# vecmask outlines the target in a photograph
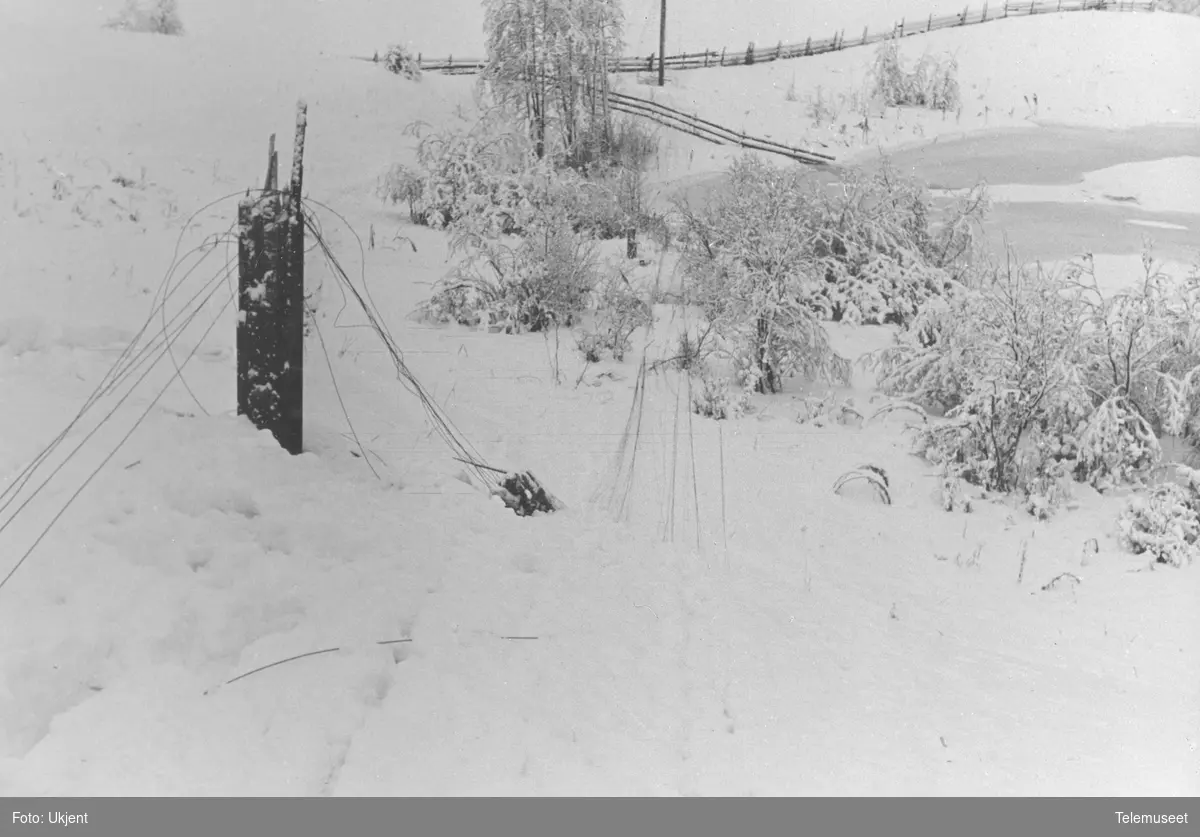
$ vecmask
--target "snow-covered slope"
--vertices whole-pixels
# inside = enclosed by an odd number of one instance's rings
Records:
[[[1199,792],[1196,571],[1151,571],[1116,547],[1113,522],[1122,499],[1080,491],[1076,505],[1045,525],[997,502],[964,517],[939,510],[928,470],[909,455],[900,419],[858,427],[798,425],[794,392],[765,402],[757,417],[718,426],[688,413],[685,378],[649,375],[634,470],[615,468],[633,401],[638,359],[583,368],[571,341],[427,328],[405,318],[449,264],[445,236],[410,226],[372,194],[379,171],[411,154],[410,122],[447,123],[470,104],[471,79],[430,76],[413,85],[346,56],[418,35],[446,52],[482,18],[475,4],[436,4],[415,22],[382,0],[183,0],[184,37],[155,37],[103,29],[118,2],[10,0],[0,35],[0,480],[4,491],[73,418],[141,327],[150,341],[194,292],[213,293],[174,347],[135,387],[131,376],[95,403],[21,492],[0,497],[0,598],[0,794],[898,794],[911,793],[1194,794]],[[295,100],[310,103],[305,185],[325,237],[386,318],[411,368],[490,464],[531,470],[568,505],[557,515],[521,520],[467,482],[354,308],[345,311],[330,268],[314,250],[307,268],[320,328],[307,343],[306,454],[292,458],[234,413],[233,315],[226,304],[237,196],[263,179],[268,134],[276,132],[286,162]],[[1183,18],[1083,15],[976,27],[929,43],[962,50],[963,77],[1000,113],[1037,78],[1043,106],[1081,121],[1101,105],[1126,122],[1196,118],[1197,74],[1187,72]],[[778,137],[787,133],[784,64],[680,76],[668,93]],[[839,474],[866,461],[888,469],[895,505],[830,488]],[[792,63],[808,87],[854,78],[870,55],[869,51]],[[795,27],[876,21],[885,3],[820,5]],[[674,141],[663,177],[713,174],[723,164]],[[835,328],[834,339],[850,354],[881,344],[886,332]],[[775,27],[774,8],[736,14],[739,41]],[[1122,71],[1090,90],[1088,56]],[[697,41],[727,31],[715,4]],[[149,321],[174,261],[171,303]],[[1137,65],[1131,30],[1158,51]],[[1100,551],[1081,565],[1084,541],[1095,537]],[[358,248],[374,228],[377,248]]]

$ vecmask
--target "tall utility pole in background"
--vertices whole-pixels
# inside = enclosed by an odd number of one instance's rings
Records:
[[[660,15],[659,63],[658,70],[658,86],[665,86],[665,66],[664,62],[665,56],[666,32],[666,0],[661,0]]]

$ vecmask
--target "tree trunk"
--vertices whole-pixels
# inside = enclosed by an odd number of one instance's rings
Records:
[[[757,341],[756,352],[758,365],[761,372],[761,376],[756,386],[757,391],[764,394],[774,394],[779,392],[779,378],[769,354],[770,324],[766,317],[760,317],[757,321]]]

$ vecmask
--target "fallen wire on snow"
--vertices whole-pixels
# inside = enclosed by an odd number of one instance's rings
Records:
[[[529,471],[512,472],[490,466],[453,423],[404,362],[402,354],[383,321],[366,287],[365,266],[363,272],[364,293],[355,288],[310,212],[303,211],[304,221],[343,291],[348,292],[361,308],[368,321],[368,326],[380,338],[391,357],[401,383],[420,400],[435,431],[457,455],[452,458],[469,466],[490,493],[498,497],[520,516],[531,516],[537,512],[548,513],[564,508],[561,502],[552,496]],[[360,256],[365,256],[360,238],[345,218],[331,208],[319,202],[306,199],[305,203],[322,208],[337,217],[350,231],[359,244]]]
[[[260,672],[294,661],[315,656],[338,652],[342,650],[341,646],[307,652],[269,663],[246,672],[225,682],[224,685],[230,685]],[[412,642],[411,638],[378,641],[374,644],[381,646]],[[206,690],[204,694],[209,694],[211,690]]]

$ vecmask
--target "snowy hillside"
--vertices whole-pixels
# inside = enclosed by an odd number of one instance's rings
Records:
[[[756,398],[753,415],[721,423],[691,413],[687,375],[649,373],[639,391],[639,364],[666,357],[687,310],[659,305],[657,326],[625,360],[585,364],[572,338],[430,326],[408,316],[452,265],[448,237],[377,199],[377,179],[392,163],[413,163],[412,122],[449,126],[472,114],[473,78],[429,75],[410,83],[354,57],[403,42],[428,54],[483,53],[479,3],[447,0],[418,17],[393,0],[180,0],[184,35],[168,37],[107,29],[117,0],[8,0],[0,17],[0,677],[0,795],[590,795],[939,794],[1190,795],[1200,793],[1199,567],[1155,567],[1120,548],[1116,521],[1130,494],[1084,487],[1047,522],[1000,497],[966,514],[942,511],[933,467],[912,455],[903,414],[864,424],[796,421],[816,385]],[[1200,130],[1200,18],[1104,12],[1016,20],[911,38],[904,50],[957,51],[966,106],[960,114],[889,109],[868,139],[808,116],[806,101],[860,90],[872,49],[751,67],[673,73],[665,91],[623,77],[621,88],[759,135],[824,146],[843,160],[1049,123],[1111,129],[1171,123]],[[306,346],[305,453],[292,458],[236,412],[236,200],[264,179],[269,134],[276,133],[286,171],[295,103],[308,101],[305,190],[314,219],[349,278],[371,295],[415,377],[490,465],[532,471],[567,507],[556,514],[521,519],[481,489],[437,434],[319,248],[309,250],[306,281],[317,316]],[[770,41],[960,9],[921,0],[690,5],[671,31],[671,51]],[[1133,195],[1149,224],[1200,225],[1182,178],[1196,178],[1196,155],[1172,152],[1041,178],[994,181],[997,198],[1014,204],[1094,205]],[[658,197],[714,182],[736,153],[664,129],[650,180]],[[889,343],[892,327],[830,326],[836,348],[852,358]],[[657,2],[629,0],[627,42],[637,55],[654,50]],[[838,476],[869,461],[890,474],[891,506],[860,486],[832,491]],[[1135,271],[1137,247],[1117,236],[1092,242],[1100,271]],[[648,244],[634,279],[674,281],[675,255]],[[880,399],[862,375],[834,395],[867,413]],[[637,413],[637,466],[628,466],[629,421]],[[603,257],[620,263],[624,242],[606,242]]]

